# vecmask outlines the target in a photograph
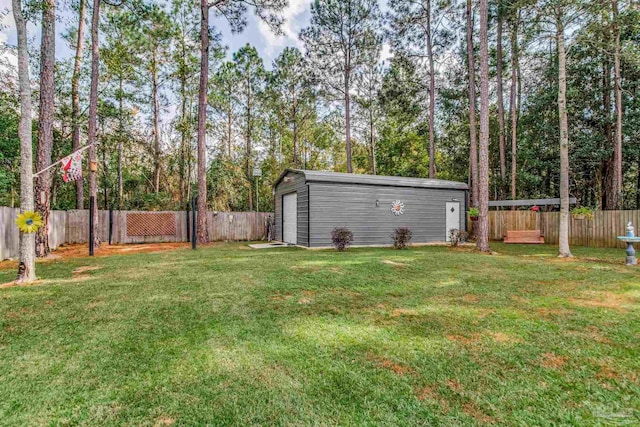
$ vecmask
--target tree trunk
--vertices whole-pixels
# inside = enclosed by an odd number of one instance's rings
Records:
[[[209,35],[209,12],[207,0],[201,0],[200,4],[201,18],[200,38],[201,44],[201,56],[199,90],[198,117],[197,146],[197,186],[198,190],[197,201],[197,238],[199,243],[206,243],[208,240],[207,219],[206,215],[207,209],[206,157],[206,115],[208,88]]]
[[[118,174],[118,209],[122,211],[123,205],[123,140],[125,136],[124,134],[123,109],[123,77],[121,73],[119,81],[119,119],[120,133],[118,143],[117,176]]]
[[[155,47],[152,56],[152,93],[153,109],[154,157],[154,192],[157,193],[160,191],[160,160],[161,154],[160,137],[159,114],[160,116],[159,105],[158,83],[157,60],[157,50]]]
[[[614,142],[613,131],[611,121],[611,66],[609,53],[606,49],[603,55],[603,78],[602,97],[604,116],[604,129],[605,149],[614,148]],[[602,171],[602,181],[601,186],[602,190],[600,203],[604,210],[613,209],[609,206],[615,204],[615,193],[610,189],[613,185],[614,177],[612,164],[613,158],[613,153],[610,158],[601,160],[600,168]],[[607,17],[604,26],[603,42],[604,46],[609,46],[611,41],[610,24]]]
[[[92,47],[91,66],[91,78],[89,104],[88,139],[88,155],[90,164],[97,165],[97,150],[96,146],[97,124],[98,92],[99,68],[99,28],[100,0],[93,0],[93,6],[91,30],[91,43]],[[97,191],[97,171],[90,170],[89,175],[89,191],[90,197],[94,197],[95,202],[92,214],[94,219],[93,222],[94,247],[99,247],[100,243],[99,232],[98,234],[99,226]]]
[[[370,143],[370,157],[372,172],[373,176],[377,174],[376,156],[375,137],[375,127],[373,109],[373,101],[371,101],[371,105],[369,109]],[[372,96],[370,96],[370,100],[374,100]]]
[[[71,83],[72,111],[72,152],[77,150],[81,147],[80,132],[80,108],[79,85],[84,45],[84,33],[86,9],[86,4],[85,0],[79,0],[78,32],[77,33],[75,54],[73,71]],[[84,205],[84,179],[79,179],[75,181],[76,191],[76,209],[83,209]]]
[[[506,173],[505,124],[504,115],[503,82],[503,61],[502,38],[502,26],[503,28],[502,11],[499,6],[497,28],[497,87],[498,109],[499,135],[499,144],[500,166],[501,181],[500,188],[501,197],[505,198]]]
[[[431,29],[431,0],[426,1],[427,12],[426,33],[427,54],[428,56],[430,78],[429,85],[429,158],[429,177],[435,179],[437,174],[436,170],[435,155],[435,132],[434,128],[435,114],[435,71],[433,53],[433,47]]]
[[[183,70],[180,74],[181,113],[180,122],[180,132],[181,136],[179,165],[180,195],[180,206],[185,206],[186,200],[186,182],[187,184],[186,173],[187,141],[187,131],[188,121],[186,116],[187,112],[186,76]],[[186,63],[186,53],[184,43],[182,43],[182,60],[183,64]]]
[[[38,129],[38,137],[36,165],[36,170],[41,171],[50,165],[53,142],[53,131],[55,92],[54,81],[55,59],[55,11],[56,7],[55,0],[43,0],[40,69],[40,95]],[[35,184],[35,207],[42,217],[43,223],[36,233],[35,239],[36,245],[36,257],[46,257],[50,252],[48,237],[50,207],[51,179],[50,170],[38,175]]]
[[[479,189],[479,211],[477,241],[477,248],[484,252],[489,252],[489,227],[488,210],[489,188],[489,161],[488,157],[489,143],[489,80],[488,51],[488,0],[480,0],[480,58],[481,62],[480,67],[481,80],[480,89],[480,128],[479,151],[479,175],[478,179]]]
[[[347,173],[352,173],[352,149],[351,144],[350,101],[350,69],[349,71],[350,63],[348,59],[345,74],[344,103],[345,101],[345,130],[346,152],[346,159]],[[305,159],[306,162],[306,156]]]
[[[622,209],[622,190],[623,186],[622,163],[622,142],[623,136],[622,131],[622,121],[623,113],[621,79],[620,48],[620,32],[618,0],[611,0],[613,16],[613,23],[614,61],[614,87],[615,109],[616,122],[615,127],[615,138],[612,164],[613,184],[611,188],[611,209],[618,210]]]
[[[32,166],[32,131],[31,114],[32,110],[31,101],[31,89],[29,71],[26,21],[22,12],[22,5],[20,0],[12,0],[13,15],[16,23],[17,39],[20,110],[19,133],[21,157],[20,164],[21,189],[20,194],[20,213],[34,211],[33,171]],[[20,232],[20,238],[19,255],[20,259],[16,283],[28,283],[36,280],[35,261],[35,234]]]
[[[478,183],[478,167],[477,138],[476,109],[475,104],[476,100],[475,85],[475,63],[473,39],[473,21],[472,0],[467,0],[466,16],[467,20],[467,49],[468,63],[469,85],[469,116],[470,138],[470,168],[471,196],[471,206],[478,207],[479,190]]]
[[[102,150],[102,175],[103,181],[102,179],[103,185],[103,209],[108,211],[109,207],[108,184],[107,167],[106,150]],[[104,131],[104,126],[103,129]]]
[[[298,155],[298,139],[297,124],[295,118],[293,121],[293,162],[294,168],[298,168],[299,164]]]
[[[558,57],[558,105],[560,136],[560,212],[559,239],[559,257],[572,257],[569,245],[569,153],[568,124],[566,100],[566,58],[564,34],[564,30],[562,18],[562,6],[558,6],[556,13],[556,34]]]
[[[233,88],[229,87],[228,105],[227,124],[227,150],[229,161],[232,157],[232,116],[233,112],[232,99],[232,92]]]
[[[192,160],[193,150],[191,144],[191,129],[189,133],[188,143],[186,148],[187,150],[186,161],[187,169],[186,178],[187,176],[186,189],[186,199],[188,203],[191,199],[192,189],[191,184],[193,169],[192,171],[193,164]],[[189,112],[193,111],[193,106],[194,98],[191,94],[189,97]]]
[[[293,126],[293,162],[294,168],[298,168],[299,164],[298,153],[298,143],[297,120],[297,99],[295,95],[295,90],[291,90],[294,92],[293,97],[293,102],[291,114],[291,119]]]
[[[517,87],[518,57],[518,16],[514,16],[514,21],[511,27],[511,77],[510,100],[511,130],[511,200],[517,200],[517,127],[518,120]]]
[[[252,95],[251,88],[251,82],[247,78],[247,107],[246,112],[247,116],[246,131],[245,158],[245,171],[248,184],[248,203],[249,211],[253,211],[253,191],[251,171],[251,146],[252,130],[251,125],[252,115],[252,108],[251,99]]]

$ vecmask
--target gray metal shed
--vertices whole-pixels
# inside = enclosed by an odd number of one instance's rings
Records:
[[[448,229],[453,228],[466,230],[466,194],[469,187],[464,183],[434,179],[411,178],[286,169],[274,183],[275,207],[275,232],[276,240],[308,247],[331,247],[331,231],[337,227],[346,227],[354,233],[353,246],[391,245],[394,230],[399,227],[409,227],[413,233],[412,243],[424,243],[447,240],[449,236]]]

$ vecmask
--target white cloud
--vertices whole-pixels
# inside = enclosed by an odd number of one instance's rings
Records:
[[[383,42],[380,58],[381,61],[386,61],[393,56],[389,44],[385,42],[384,44]]]
[[[11,0],[0,0],[0,45],[6,44],[8,40],[14,36],[15,32],[15,23],[12,12]]]
[[[268,57],[272,57],[277,51],[286,46],[293,46],[302,47],[302,43],[298,37],[299,32],[307,23],[305,17],[308,13],[310,9],[310,0],[290,0],[288,5],[283,12],[283,17],[285,21],[282,27],[283,34],[277,35],[272,31],[266,23],[261,20],[258,23],[258,29],[265,43],[265,53]]]

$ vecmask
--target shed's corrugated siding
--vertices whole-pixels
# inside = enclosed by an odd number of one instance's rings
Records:
[[[276,240],[282,241],[282,196],[289,193],[294,192],[298,192],[297,205],[297,245],[309,246],[308,226],[309,200],[308,188],[306,184],[304,174],[294,172],[290,172],[285,176],[294,178],[290,182],[281,181],[276,188],[275,199],[275,232]]]
[[[331,246],[330,233],[336,227],[346,227],[354,233],[353,245],[379,245],[392,244],[392,234],[397,227],[407,227],[412,230],[412,243],[424,243],[436,241],[444,241],[446,237],[445,203],[455,197],[460,203],[460,226],[464,229],[465,219],[465,191],[436,189],[361,185],[332,184],[312,182],[309,185],[311,209],[310,213],[311,229],[310,247]],[[403,201],[405,207],[403,215],[395,216],[391,211],[391,203],[395,200]],[[379,207],[376,207],[376,200],[379,200]]]

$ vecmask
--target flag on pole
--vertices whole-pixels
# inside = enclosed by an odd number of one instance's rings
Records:
[[[75,181],[82,179],[82,152],[76,152],[62,159],[61,164],[62,164],[63,180],[65,182]]]

